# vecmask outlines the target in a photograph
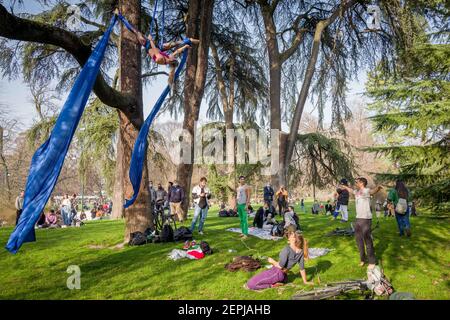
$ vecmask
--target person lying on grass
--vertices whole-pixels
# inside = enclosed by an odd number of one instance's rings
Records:
[[[168,82],[171,87],[173,85],[176,68],[179,63],[177,59],[182,52],[191,47],[191,44],[198,44],[200,41],[197,39],[189,38],[189,41],[179,41],[166,43],[162,44],[161,49],[156,46],[154,40],[150,34],[146,40],[145,36],[141,32],[133,28],[132,31],[135,35],[139,43],[146,48],[148,56],[152,58],[155,63],[161,65],[167,65],[171,68],[170,70]],[[176,48],[176,50],[169,54],[167,51]],[[115,13],[118,15],[120,10],[116,9]]]
[[[290,228],[291,229],[287,232],[288,244],[280,253],[278,262],[269,257],[268,262],[272,264],[272,268],[264,271],[252,277],[244,286],[244,288],[252,290],[259,290],[274,287],[283,286],[287,281],[287,275],[289,271],[294,265],[298,263],[300,268],[300,274],[304,284],[313,285],[313,281],[307,281],[304,265],[304,260],[308,258],[308,248],[307,241],[302,237],[301,233]]]

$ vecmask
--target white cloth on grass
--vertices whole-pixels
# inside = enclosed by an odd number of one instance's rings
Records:
[[[309,248],[308,253],[309,253],[309,257],[310,259],[314,259],[321,256],[325,255],[335,249],[321,248]]]
[[[188,251],[177,249],[173,249],[168,255],[168,257],[172,260],[177,260],[185,258],[194,259],[196,258],[186,252]]]
[[[262,229],[251,227],[248,230],[248,234],[265,240],[279,240],[283,238],[281,237],[276,237],[271,235],[270,230],[266,229]],[[230,228],[226,230],[232,232],[240,233],[242,232],[240,228]]]

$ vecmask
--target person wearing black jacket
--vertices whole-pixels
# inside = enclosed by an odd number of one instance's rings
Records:
[[[269,208],[272,207],[273,199],[274,194],[275,194],[273,189],[270,183],[266,183],[268,184],[264,187],[264,201],[268,203]]]
[[[181,223],[184,222],[184,214],[182,208],[182,203],[184,202],[185,198],[185,193],[183,188],[179,185],[177,181],[174,181],[173,185],[170,190],[168,194],[168,202],[169,200],[171,214],[172,214],[176,215]]]
[[[336,209],[334,215],[333,215],[335,220],[340,211],[341,214],[341,222],[347,222],[348,220],[348,209],[349,197],[349,193],[346,189],[338,187],[336,191],[335,196],[337,196],[337,204]],[[348,187],[348,183],[347,179],[343,178],[345,179],[341,179],[340,184],[344,186]]]
[[[266,220],[267,216],[270,212],[269,202],[265,201],[263,207],[260,207],[257,211],[255,215],[253,223],[253,227],[256,227],[260,229],[263,228],[264,222]]]

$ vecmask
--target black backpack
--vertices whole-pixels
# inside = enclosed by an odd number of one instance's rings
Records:
[[[301,229],[300,228],[299,219],[298,215],[294,212],[294,213],[293,217],[297,227],[297,230]]]
[[[282,237],[284,234],[284,222],[276,224],[272,227],[271,234],[273,236]]]
[[[130,238],[129,243],[130,246],[143,245],[147,243],[147,237],[144,233],[140,232],[134,232],[130,234]]]
[[[173,229],[170,225],[166,224],[165,224],[162,229],[160,236],[160,241],[163,242],[173,242],[174,240],[174,233]]]
[[[200,246],[200,247],[202,251],[205,255],[208,255],[213,253],[213,251],[209,245],[206,241],[201,241]]]
[[[228,217],[229,215],[227,211],[225,210],[220,210],[218,215],[220,216],[218,217]]]
[[[176,241],[181,241],[192,240],[193,236],[191,230],[186,227],[182,226],[175,231],[173,237],[175,242]]]

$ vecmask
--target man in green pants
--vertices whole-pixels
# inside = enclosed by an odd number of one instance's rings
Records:
[[[240,218],[241,236],[244,239],[246,239],[248,235],[248,221],[247,210],[250,203],[250,187],[245,184],[245,177],[240,175],[239,180],[239,186],[237,189],[237,201],[236,199],[237,206],[237,210],[239,218]]]

